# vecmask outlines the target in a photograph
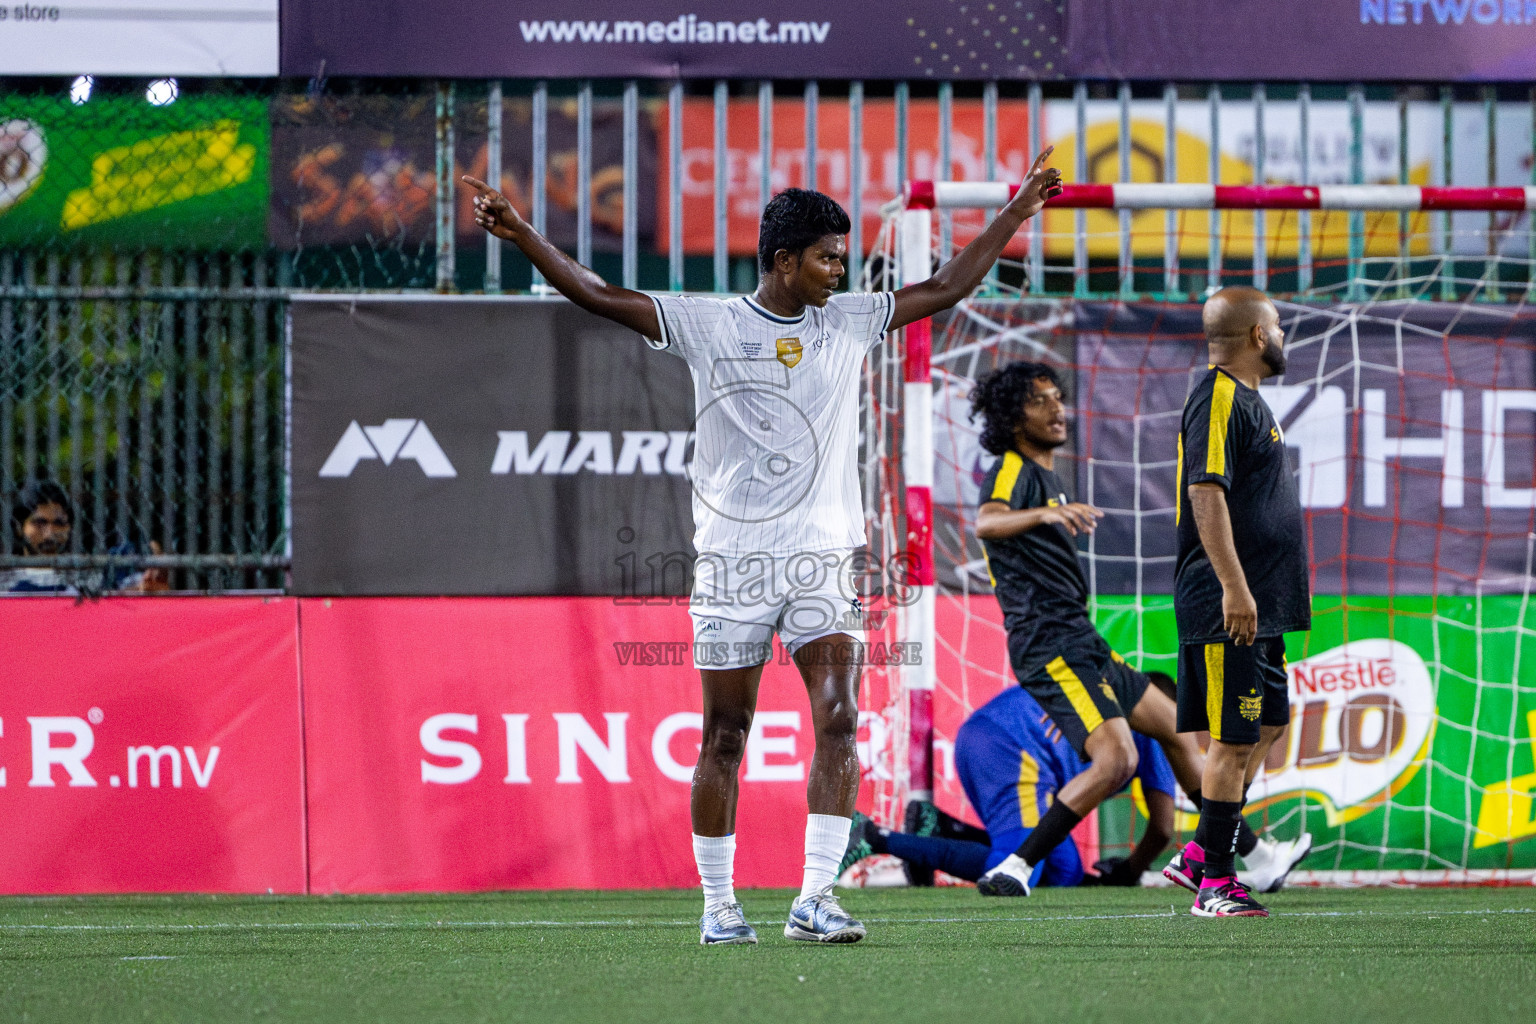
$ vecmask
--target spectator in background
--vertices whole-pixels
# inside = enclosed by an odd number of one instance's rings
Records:
[[[65,490],[52,479],[40,478],[31,481],[19,492],[11,510],[11,524],[22,555],[32,557],[58,556],[68,552],[75,523],[73,504]],[[0,593],[68,594],[97,593],[108,590],[123,592],[156,592],[169,590],[168,573],[162,568],[125,573],[108,567],[99,578],[91,571],[62,570],[54,567],[23,567],[0,572]],[[119,546],[112,553],[131,553],[131,547]],[[160,554],[159,545],[151,543],[151,553]]]
[[[50,479],[38,479],[30,482],[20,491],[12,507],[11,520],[21,555],[40,557],[60,555],[68,550],[74,522],[74,512],[69,497],[60,485]],[[79,592],[72,575],[51,567],[26,567],[0,572],[0,591],[8,593],[50,593],[73,594]]]

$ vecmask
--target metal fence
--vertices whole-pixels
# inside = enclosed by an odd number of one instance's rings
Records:
[[[265,254],[91,255],[48,253],[0,253],[0,483],[9,505],[28,478],[45,477],[61,484],[75,511],[67,557],[25,558],[15,529],[6,530],[5,563],[10,568],[51,565],[65,570],[78,590],[111,589],[130,570],[152,566],[169,570],[172,589],[268,588],[280,586],[284,547],[283,493],[284,371],[281,265]]]
[[[456,176],[466,171],[502,184],[538,228],[610,280],[650,290],[743,291],[755,285],[755,213],[772,193],[791,184],[823,189],[845,203],[852,217],[849,280],[856,280],[879,223],[878,208],[913,178],[1009,180],[1052,142],[1070,180],[1524,185],[1535,182],[1536,91],[1530,87],[839,82],[182,82],[173,103],[150,103],[142,81],[0,80],[0,493],[8,507],[27,480],[43,475],[61,483],[76,509],[68,555],[40,560],[24,555],[13,527],[0,547],[0,571],[44,564],[66,569],[85,590],[111,588],[130,567],[163,566],[177,589],[281,588],[286,567],[283,338],[284,298],[296,290],[537,291],[544,286],[522,255],[475,230]],[[1006,289],[1042,295],[1194,296],[1216,283],[1252,280],[1277,291],[1334,298],[1348,281],[1434,276],[1434,299],[1513,299],[1526,295],[1536,252],[1531,214],[1338,214],[1327,224],[1302,211],[1292,223],[1258,212],[1182,220],[1176,212],[1056,211],[1036,221]],[[980,221],[941,214],[938,253],[950,253]]]

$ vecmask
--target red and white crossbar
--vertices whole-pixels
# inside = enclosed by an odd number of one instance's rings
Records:
[[[1536,186],[1512,187],[1446,187],[1399,185],[1218,185],[1198,183],[1110,183],[1106,184],[1064,184],[1062,194],[1047,202],[1048,207],[1078,209],[1141,209],[1443,211],[1536,211]],[[995,208],[1004,205],[1018,189],[1018,185],[1001,182],[910,181],[905,198],[906,209]]]

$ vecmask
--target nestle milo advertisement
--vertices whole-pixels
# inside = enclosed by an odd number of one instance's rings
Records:
[[[1536,868],[1536,606],[1521,596],[1315,599],[1312,631],[1288,637],[1291,724],[1249,792],[1248,815],[1287,835],[1309,830],[1316,844],[1306,870],[1381,871]],[[1175,651],[1177,640],[1171,597],[1143,598],[1140,613],[1133,598],[1100,598],[1099,625],[1117,651]],[[1175,672],[1173,656],[1138,659],[1147,667]]]
[[[76,105],[66,97],[11,96],[0,98],[0,245],[79,244],[119,244],[180,249],[254,246],[264,243],[268,193],[269,128],[265,102],[258,98],[189,95],[157,107],[136,96],[96,96]]]

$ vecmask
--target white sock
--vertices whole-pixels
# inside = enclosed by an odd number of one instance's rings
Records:
[[[733,873],[735,846],[734,834],[721,837],[707,837],[694,834],[692,838],[694,854],[704,893],[706,911],[734,902]]]
[[[806,830],[804,878],[800,899],[831,889],[836,880],[837,868],[846,850],[852,823],[852,818],[812,813],[808,815]]]

